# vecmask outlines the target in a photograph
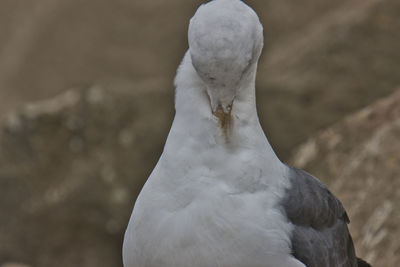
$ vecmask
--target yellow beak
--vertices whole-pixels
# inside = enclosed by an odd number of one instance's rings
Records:
[[[213,115],[217,117],[220,123],[221,128],[225,130],[227,129],[231,121],[231,116],[232,104],[230,104],[227,109],[227,111],[226,113],[221,105],[218,105],[216,110],[213,113]]]

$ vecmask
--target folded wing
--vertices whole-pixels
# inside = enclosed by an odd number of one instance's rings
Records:
[[[327,188],[321,181],[304,171],[296,168],[289,167],[289,178],[292,186],[287,191],[282,203],[283,208],[289,220],[293,223],[294,227],[291,239],[293,256],[309,267],[357,267],[357,261],[352,240],[347,226],[349,219],[341,203]]]

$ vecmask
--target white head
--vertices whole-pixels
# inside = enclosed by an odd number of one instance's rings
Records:
[[[257,14],[248,6],[241,1],[237,0],[215,0],[201,6],[190,21],[189,30],[189,50],[193,66],[206,86],[213,112],[222,111],[226,114],[230,111],[232,104],[242,85],[242,81],[257,62],[263,46],[263,28],[259,21]]]

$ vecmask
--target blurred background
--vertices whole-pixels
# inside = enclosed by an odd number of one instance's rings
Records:
[[[113,0],[0,0],[0,266],[63,267],[75,266],[94,267],[121,267],[121,249],[123,236],[136,196],[160,156],[174,113],[173,99],[174,95],[173,80],[177,68],[187,48],[187,30],[189,19],[203,1],[197,0]],[[258,71],[257,84],[257,103],[261,122],[271,143],[282,160],[307,170],[324,181],[343,202],[352,222],[350,226],[358,254],[376,266],[398,266],[400,259],[399,223],[400,177],[400,0],[280,0],[247,0],[248,4],[254,8],[264,26],[265,44]]]

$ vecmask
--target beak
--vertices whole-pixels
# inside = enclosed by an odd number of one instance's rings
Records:
[[[210,105],[212,113],[219,121],[221,128],[226,131],[231,122],[231,115],[234,99],[235,101],[235,90],[230,87],[225,86],[221,87],[210,86],[207,88],[207,92],[209,99]]]
[[[217,117],[220,123],[221,128],[225,130],[226,130],[229,125],[231,121],[231,114],[233,102],[232,100],[232,103],[228,105],[224,110],[224,107],[220,104],[219,104],[213,113],[214,116]]]

